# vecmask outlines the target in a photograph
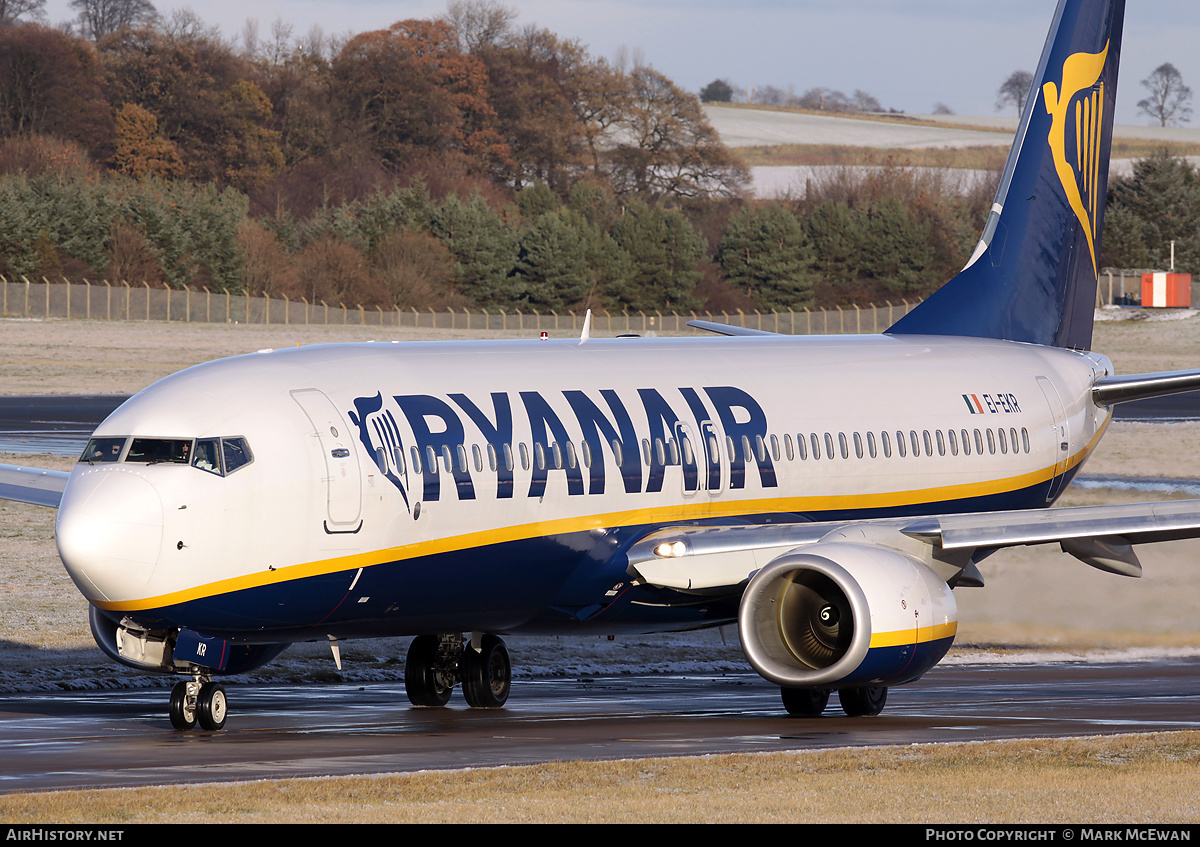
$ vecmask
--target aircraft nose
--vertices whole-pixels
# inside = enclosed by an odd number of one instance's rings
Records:
[[[112,601],[134,598],[149,580],[157,562],[162,541],[164,516],[161,498],[151,483],[138,475],[118,468],[109,467],[83,470],[69,480],[59,507],[56,529],[58,552],[69,574],[89,600]]]

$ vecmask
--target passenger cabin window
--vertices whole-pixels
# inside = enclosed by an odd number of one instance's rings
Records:
[[[108,437],[106,438],[94,438],[90,440],[80,458],[81,462],[85,461],[91,463],[102,463],[117,462],[127,439],[123,437]]]

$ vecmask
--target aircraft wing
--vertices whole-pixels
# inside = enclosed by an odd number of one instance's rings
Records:
[[[0,500],[7,500],[57,508],[70,472],[29,468],[5,464],[0,464]]]
[[[1141,576],[1141,567],[1131,545],[1200,536],[1200,499],[1145,503],[988,512],[859,521],[735,526],[663,528],[633,544],[627,554],[631,573],[653,585],[687,591],[700,591],[739,586],[774,558],[795,549],[830,540],[857,542],[901,549],[927,560],[933,569],[950,579],[965,569],[974,570],[971,560],[977,551],[990,552],[1003,547],[1058,543],[1065,552],[1098,569],[1128,576]]]

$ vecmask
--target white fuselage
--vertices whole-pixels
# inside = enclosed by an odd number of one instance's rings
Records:
[[[946,337],[852,336],[809,338],[782,337],[329,345],[256,353],[189,368],[131,397],[98,428],[94,436],[186,440],[244,438],[253,460],[222,476],[187,462],[81,462],[70,476],[58,515],[58,540],[64,564],[89,601],[107,611],[231,633],[274,631],[298,639],[305,624],[360,634],[416,634],[436,625],[517,630],[549,604],[586,606],[589,583],[579,568],[596,559],[596,546],[623,530],[666,525],[1021,508],[1046,505],[1092,449],[1110,414],[1089,399],[1093,381],[1112,369],[1102,356],[1000,341]],[[447,621],[450,608],[462,609],[462,620]]]

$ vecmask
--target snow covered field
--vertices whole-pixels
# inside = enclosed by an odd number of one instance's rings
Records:
[[[890,148],[966,147],[1011,144],[1013,129],[1000,127],[993,131],[982,131],[836,116],[752,109],[708,104],[704,107],[710,122],[726,145],[730,147],[789,144],[819,144]]]
[[[915,121],[943,123],[947,126],[931,126],[889,121],[706,104],[704,108],[709,120],[727,146],[733,147],[801,144],[866,147],[897,150],[1011,145],[1016,123],[1013,117],[911,116]],[[751,168],[754,196],[761,198],[804,197],[806,181],[820,178],[835,168],[831,166],[761,166]],[[1172,127],[1136,126],[1116,126],[1113,134],[1118,138],[1200,143],[1200,129]],[[1132,160],[1118,159],[1111,163],[1110,174],[1126,175],[1132,171]],[[964,171],[963,180],[978,178],[977,172]],[[1200,157],[1190,157],[1194,164],[1200,165]]]

